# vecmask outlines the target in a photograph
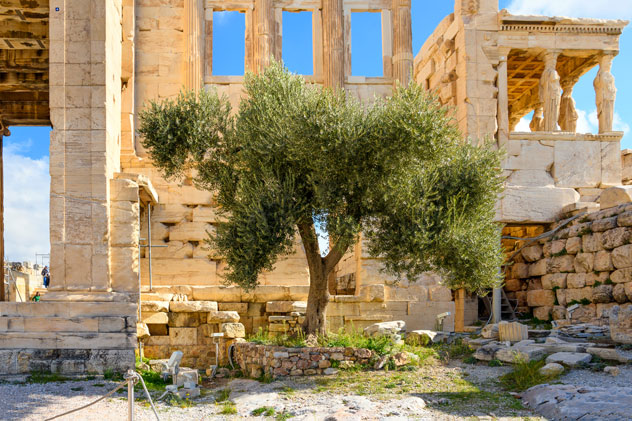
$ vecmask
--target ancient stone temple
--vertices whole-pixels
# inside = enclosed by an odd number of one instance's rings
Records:
[[[625,22],[534,16],[515,16],[498,9],[498,0],[456,0],[454,12],[445,18],[415,57],[412,47],[411,0],[31,0],[4,0],[0,2],[0,126],[51,124],[50,155],[51,192],[50,203],[51,271],[54,281],[39,303],[0,301],[0,373],[18,373],[41,369],[74,373],[132,366],[140,336],[146,357],[165,357],[177,349],[185,352],[185,363],[203,368],[215,360],[214,339],[226,344],[260,328],[281,332],[301,320],[310,281],[302,245],[297,241],[294,254],[279,261],[273,271],[261,274],[261,287],[249,292],[221,283],[225,262],[203,242],[218,220],[212,193],[195,189],[190,178],[179,184],[165,180],[151,163],[137,136],[138,113],[149,101],[172,98],[182,89],[218,89],[238,105],[244,77],[213,74],[214,12],[239,11],[245,18],[244,70],[257,72],[283,53],[283,11],[307,11],[312,13],[313,73],[306,80],[327,87],[342,87],[365,102],[375,95],[389,95],[395,83],[413,80],[436,92],[443,103],[455,106],[456,121],[466,136],[479,143],[487,137],[506,150],[507,190],[498,202],[498,221],[530,234],[552,223],[572,208],[595,207],[603,189],[623,184],[619,132],[611,131],[616,93],[611,69]],[[429,273],[417,282],[393,284],[359,241],[341,262],[330,282],[329,328],[362,327],[377,321],[404,320],[411,329],[437,327],[437,315],[449,312],[442,329],[453,330],[473,321],[477,316],[477,297],[465,297],[456,309],[452,291],[440,285],[440,278]],[[351,13],[364,11],[381,13],[383,77],[363,77],[351,75]],[[572,96],[573,84],[595,65],[600,69],[594,82],[599,118],[599,134],[576,133],[577,114]],[[532,132],[515,132],[516,124],[533,110]]]

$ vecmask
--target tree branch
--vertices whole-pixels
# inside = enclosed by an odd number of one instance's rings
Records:
[[[323,259],[320,254],[320,250],[313,223],[300,223],[298,226],[299,233],[301,237],[310,269],[317,269],[322,270],[323,266]]]
[[[340,242],[334,245],[327,255],[324,258],[325,272],[326,274],[330,273],[342,258],[346,252],[348,248],[348,246],[343,249],[341,246]]]

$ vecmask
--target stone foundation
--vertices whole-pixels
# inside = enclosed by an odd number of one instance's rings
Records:
[[[368,364],[373,355],[372,351],[363,348],[325,347],[314,347],[292,348],[273,346],[245,342],[235,343],[234,359],[246,376],[257,378],[265,374],[273,377],[288,376],[298,376],[324,374],[329,374],[334,372],[332,367],[351,366],[357,364]]]
[[[618,304],[625,305],[632,301],[632,202],[582,216],[560,230],[553,236],[522,249],[511,267],[507,269],[505,289],[509,298],[517,300],[518,308],[530,310],[537,319],[568,320],[574,322],[606,323],[611,308]],[[568,317],[567,308],[575,304],[580,306],[572,312],[572,318]]]
[[[102,374],[107,370],[111,370],[122,373],[135,367],[135,355],[133,349],[121,350],[112,350],[102,349],[98,350],[84,349],[26,349],[22,350],[12,349],[0,349],[0,374],[7,375],[13,375],[26,374],[34,372],[44,372],[57,373],[65,375]]]

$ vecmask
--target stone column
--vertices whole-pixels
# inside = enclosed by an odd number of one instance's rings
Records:
[[[543,109],[543,116],[542,131],[556,131],[559,114],[561,97],[561,91],[560,78],[556,70],[557,60],[559,53],[550,51],[545,53],[544,60],[544,69],[539,86],[539,93],[540,99]]]
[[[254,18],[255,20],[255,52],[254,56],[255,66],[255,71],[260,72],[271,63],[271,58],[274,58],[275,32],[275,15],[272,0],[255,0]]]
[[[497,139],[499,147],[505,145],[509,137],[508,95],[507,64],[507,52],[502,51],[499,57],[499,62],[497,68],[498,74],[497,78],[498,98],[498,107],[497,111],[498,127],[498,137]]]
[[[50,4],[50,70],[52,75],[50,85],[50,114],[53,127],[50,144],[50,168],[51,180],[50,203],[51,280],[51,290],[58,291],[60,300],[70,292],[92,293],[110,291],[109,236],[109,181],[120,169],[122,33],[122,3],[103,0],[66,0],[63,7],[55,7],[55,1]],[[86,28],[80,39],[68,28]]]
[[[406,85],[410,82],[413,63],[412,36],[411,17],[411,0],[392,0],[393,38],[393,77],[394,81],[399,81],[402,85]]]
[[[185,0],[184,21],[184,26],[186,35],[185,40],[185,46],[186,56],[184,78],[184,88],[197,92],[201,88],[203,83],[202,78],[202,42],[203,12],[201,0]]]
[[[323,19],[323,27],[322,31],[323,37],[323,66],[324,86],[334,88],[344,88],[344,53],[343,0],[322,0],[323,9],[322,13]]]
[[[204,77],[208,77],[212,76],[212,61],[213,39],[213,8],[209,7],[204,10],[204,57],[203,61]]]
[[[617,91],[615,85],[614,77],[611,72],[611,68],[613,56],[612,54],[605,54],[599,58],[599,70],[594,81],[594,85],[596,97],[596,102],[599,125],[599,133],[605,133],[612,132],[613,128],[614,105]]]
[[[577,78],[570,78],[562,81],[561,85],[563,90],[560,106],[560,112],[558,122],[561,130],[565,132],[576,132],[577,121],[578,119],[578,114],[576,110],[575,101],[572,96],[573,87],[577,82]]]

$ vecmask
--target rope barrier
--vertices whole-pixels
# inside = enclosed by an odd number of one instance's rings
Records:
[[[133,388],[139,380],[148,399],[157,421],[161,421],[159,416],[143,379],[138,373],[133,370],[129,370],[125,378],[125,381],[119,384],[116,388],[92,402],[80,407],[52,417],[44,420],[46,421],[50,421],[85,409],[109,397],[122,388],[127,385],[129,388]],[[133,409],[134,402],[132,400],[129,404],[131,409]]]

